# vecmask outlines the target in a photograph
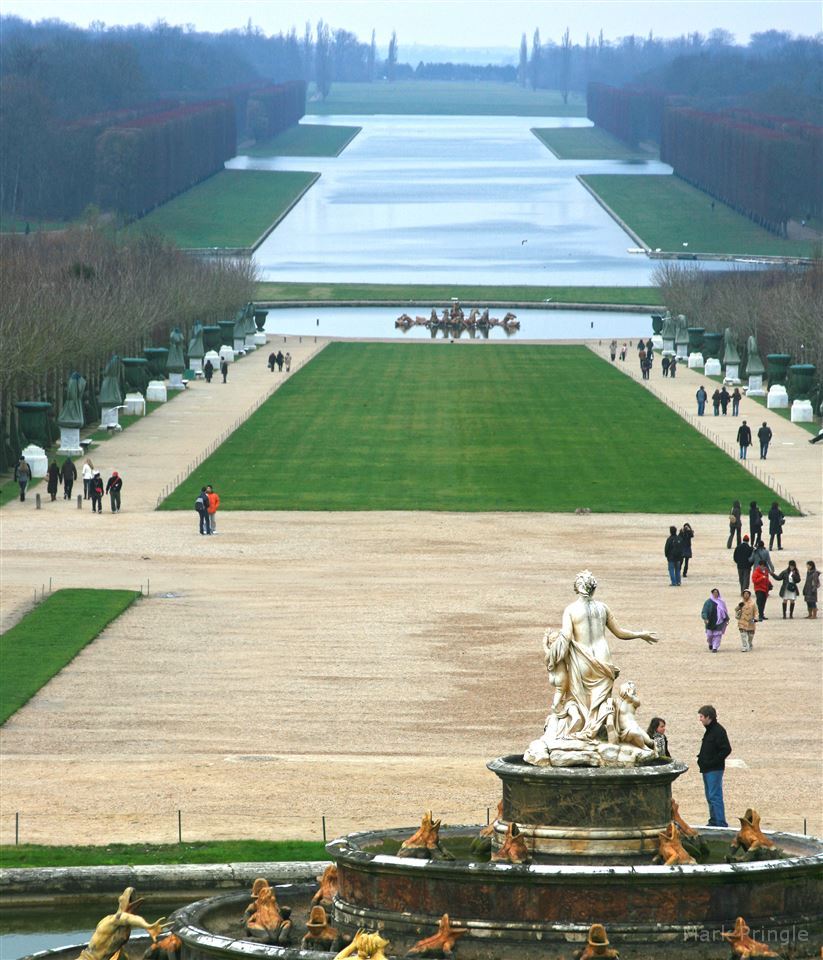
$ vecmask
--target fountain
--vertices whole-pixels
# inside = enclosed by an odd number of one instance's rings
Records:
[[[429,317],[417,316],[413,318],[404,312],[395,321],[395,327],[405,333],[414,326],[422,326],[429,330],[433,340],[440,334],[447,339],[452,338],[459,339],[465,331],[474,340],[479,332],[482,338],[488,339],[490,330],[495,327],[500,327],[508,337],[520,330],[520,324],[514,313],[507,312],[503,318],[490,317],[488,308],[482,311],[477,307],[472,308],[467,316],[456,299],[449,307],[442,308],[442,315],[438,316],[437,308],[432,308]]]

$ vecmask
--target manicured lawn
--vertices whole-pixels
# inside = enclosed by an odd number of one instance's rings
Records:
[[[672,175],[588,175],[582,178],[616,214],[620,217],[653,249],[674,252],[736,254],[744,255],[811,256],[811,243],[780,239],[718,201],[712,210],[712,198]]]
[[[189,510],[202,484],[215,484],[225,510],[329,510],[570,511],[583,506],[601,512],[657,512],[678,516],[726,511],[728,498],[763,499],[774,494],[654,397],[583,347],[470,344],[443,344],[332,344],[293,377],[180,486],[160,508]]]
[[[242,151],[242,155],[257,157],[283,156],[333,157],[340,154],[362,128],[358,127],[316,124],[299,124],[289,128],[276,137],[256,144],[252,147]]]
[[[465,302],[481,303],[492,302],[526,302],[539,304],[549,300],[556,303],[578,303],[664,306],[659,289],[655,287],[577,287],[425,285],[335,283],[329,284],[262,282],[257,285],[255,298],[259,301],[390,301],[401,305],[411,300],[433,303],[448,302],[454,296]]]
[[[138,231],[147,228],[159,231],[184,248],[227,248],[250,247],[274,223],[284,215],[317,178],[317,173],[294,171],[250,171],[224,170],[159,207],[134,224],[130,229]]]
[[[154,844],[111,844],[104,846],[73,846],[5,845],[0,848],[0,864],[3,868],[24,867],[62,867],[83,866],[204,863],[273,862],[328,859],[324,843],[319,841],[271,841],[237,840],[158,845]]]
[[[632,148],[598,127],[587,128],[532,128],[532,133],[553,153],[560,159],[593,159],[638,160],[656,159],[655,155]]]
[[[69,229],[72,225],[71,223],[62,221],[51,221],[32,219],[10,219],[5,216],[0,216],[0,233],[25,233],[26,227],[28,225],[30,233],[39,232],[49,232]]]
[[[140,594],[133,591],[119,590],[65,589],[54,592],[0,637],[0,724],[4,722],[33,696],[56,674],[64,667],[113,620],[125,611]]]
[[[0,487],[0,507],[11,501],[19,499],[19,484],[14,480],[13,471],[3,477],[2,487]],[[32,500],[37,492],[41,493],[41,497],[46,497],[44,478],[36,478],[28,483],[26,493],[27,502],[31,496]]]
[[[545,90],[533,91],[513,83],[429,81],[409,81],[392,82],[380,81],[373,83],[334,83],[326,100],[315,99],[315,90],[310,88],[306,114],[328,115],[347,114],[363,115],[384,114],[417,115],[492,115],[541,116],[586,116],[585,97],[571,93],[565,105],[559,91]]]

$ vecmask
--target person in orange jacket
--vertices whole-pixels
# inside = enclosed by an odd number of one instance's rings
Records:
[[[755,597],[760,621],[766,620],[765,613],[765,607],[769,592],[772,588],[772,584],[769,577],[769,571],[765,559],[760,559],[759,563],[752,573],[752,583],[755,593]]]
[[[220,504],[220,498],[218,494],[214,492],[211,485],[207,485],[206,490],[209,503],[208,510],[209,532],[216,535],[216,512]]]

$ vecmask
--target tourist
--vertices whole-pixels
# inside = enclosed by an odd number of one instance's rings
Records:
[[[757,566],[761,561],[764,562],[770,574],[774,575],[774,566],[769,551],[766,547],[763,539],[758,539],[752,551],[752,555],[751,560],[753,568]]]
[[[290,372],[291,362],[292,358],[289,352],[287,352],[284,359],[286,372],[288,373]]]
[[[689,565],[689,561],[692,557],[692,540],[694,537],[694,531],[690,524],[686,522],[678,533],[681,540],[683,557],[682,576],[687,578]]]
[[[71,460],[66,458],[61,468],[61,480],[64,490],[64,499],[69,500],[72,494],[73,484],[77,477],[77,471],[75,466]]]
[[[772,549],[776,540],[778,550],[782,550],[782,529],[785,522],[785,517],[780,509],[778,502],[774,501],[771,506],[767,515],[769,522],[769,549]]]
[[[713,415],[717,417],[720,413],[721,398],[721,394],[719,389],[715,389],[712,395],[712,401]]]
[[[216,534],[216,513],[220,504],[220,498],[211,485],[207,485],[206,490],[208,501],[207,513],[208,515],[209,533]]]
[[[610,344],[609,349],[611,362],[614,363],[616,358],[617,350],[617,341],[613,339]]]
[[[743,460],[747,459],[747,451],[752,442],[752,435],[750,427],[747,425],[747,421],[743,420],[739,429],[736,437],[739,447],[739,459]]]
[[[84,490],[84,499],[87,500],[91,499],[91,491],[92,481],[94,473],[94,469],[92,461],[88,458],[86,458],[83,463],[81,473],[82,471],[82,475]]]
[[[728,827],[725,817],[723,794],[723,775],[725,767],[725,761],[732,751],[726,731],[718,722],[715,708],[709,704],[699,708],[698,717],[704,728],[704,734],[697,760],[704,784],[704,790],[709,810],[708,826]]]
[[[764,421],[759,429],[757,434],[758,436],[760,447],[760,459],[767,459],[768,448],[773,435],[772,430],[768,427],[767,422]]]
[[[787,608],[789,617],[793,618],[795,604],[799,596],[799,585],[801,578],[800,573],[794,560],[790,560],[787,567],[779,573],[774,575],[776,580],[782,581],[779,593],[782,603],[782,618],[787,619]]]
[[[754,589],[756,603],[760,622],[767,620],[765,616],[765,608],[769,593],[772,588],[772,584],[769,575],[769,571],[765,561],[762,558],[752,572],[752,585]]]
[[[121,503],[121,498],[122,480],[117,471],[113,471],[111,476],[106,483],[105,492],[110,495],[111,512],[116,513],[120,511]]]
[[[91,482],[90,491],[91,502],[92,508],[92,512],[102,513],[102,499],[104,492],[104,484],[99,470],[94,470]]]
[[[760,538],[763,526],[762,519],[762,513],[757,505],[756,501],[750,501],[749,514],[750,535],[752,543],[755,545]]]
[[[733,540],[736,538],[736,542],[739,547],[741,540],[742,523],[741,520],[741,506],[739,500],[734,500],[729,516],[729,536],[727,542],[727,549],[731,549]]]
[[[626,357],[628,348],[626,343],[623,343],[620,353],[620,360],[625,362]]]
[[[19,486],[19,498],[20,502],[24,502],[26,497],[26,491],[28,484],[32,478],[31,469],[24,456],[21,456],[19,461],[15,468],[14,477]]]
[[[738,544],[733,554],[733,559],[737,567],[740,586],[741,591],[746,590],[749,586],[752,561],[752,555],[753,549],[750,543],[750,539],[748,535],[744,535],[742,543]]]
[[[676,377],[677,363],[677,357],[672,357],[669,367],[669,377],[672,379]]]
[[[227,382],[227,378],[229,367],[227,360],[222,357],[220,365],[220,370],[222,377],[222,381],[224,384]]]
[[[703,385],[701,385],[696,392],[697,408],[697,416],[703,416],[708,395]]]
[[[276,364],[276,354],[273,352],[271,352],[268,358],[268,366],[271,372],[274,372],[274,368]]]
[[[195,508],[199,517],[199,533],[202,535],[211,535],[208,511],[209,501],[207,489],[204,485],[195,501]]]
[[[741,652],[750,652],[753,648],[753,640],[758,618],[756,605],[750,590],[744,589],[741,595],[741,600],[738,604],[735,611],[741,643]]]
[[[722,638],[727,628],[729,621],[729,616],[727,607],[721,596],[718,588],[713,588],[708,599],[704,603],[701,614],[704,623],[709,652],[714,653],[718,652]]]
[[[803,596],[807,606],[808,612],[806,619],[817,619],[817,593],[820,586],[820,574],[814,562],[809,560],[806,565],[806,575],[803,590]]]
[[[59,482],[59,470],[56,461],[52,461],[49,466],[47,472],[47,492],[49,495],[52,503],[56,500]]]
[[[666,735],[666,722],[664,718],[654,717],[651,720],[647,729],[647,735],[654,741],[658,757],[670,757],[668,741]]]
[[[653,342],[651,338],[649,338],[646,343],[646,356],[649,361],[650,367],[653,365],[654,355],[654,347]]]
[[[642,378],[644,380],[649,380],[650,378],[651,361],[648,358],[644,357],[640,362]]]
[[[282,372],[284,361],[284,356],[282,351],[278,350],[276,359],[278,367],[278,372]]]
[[[204,376],[207,383],[210,383],[214,372],[214,367],[211,360],[207,359],[203,367]]]
[[[670,364],[670,360],[669,356],[664,354],[662,357],[661,364],[662,373],[663,377],[668,377],[668,373]]]
[[[683,559],[683,544],[678,534],[676,526],[670,526],[669,531],[669,536],[665,542],[664,548],[664,552],[667,562],[671,586],[681,586],[681,567]]]
[[[724,383],[720,392],[720,397],[721,411],[723,416],[727,416],[728,406],[731,397]]]
[[[739,408],[742,395],[738,387],[735,388],[731,396],[732,410],[732,416],[739,416]]]

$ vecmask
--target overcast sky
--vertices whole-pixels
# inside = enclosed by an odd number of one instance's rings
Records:
[[[739,43],[747,43],[751,33],[775,29],[808,36],[823,31],[823,2],[819,0],[575,0],[353,0],[141,0],[2,0],[2,12],[33,20],[55,18],[85,26],[95,20],[110,25],[139,23],[151,24],[162,18],[171,24],[191,24],[197,29],[215,32],[245,26],[249,19],[267,34],[287,31],[294,25],[300,34],[307,19],[314,24],[321,17],[334,28],[345,28],[367,41],[374,27],[381,45],[396,29],[402,56],[402,44],[417,43],[465,47],[518,46],[521,34],[540,28],[542,38],[558,41],[568,25],[574,42],[583,42],[586,32],[595,35],[602,29],[609,40],[630,34],[671,37],[696,31],[705,34],[718,27],[730,31]]]

